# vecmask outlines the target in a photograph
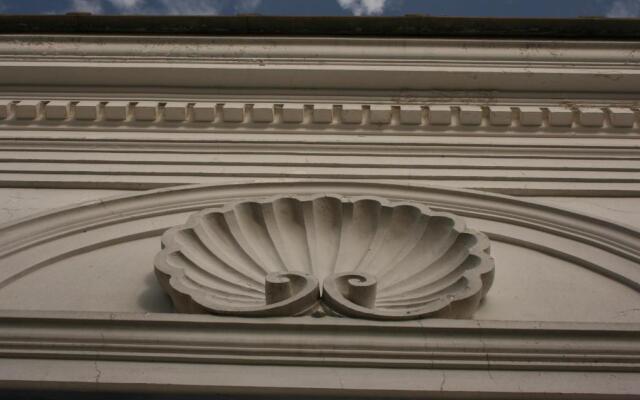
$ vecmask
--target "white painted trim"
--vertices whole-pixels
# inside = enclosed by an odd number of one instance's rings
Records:
[[[0,40],[0,85],[52,86],[57,85],[165,87],[204,87],[263,88],[357,90],[471,90],[609,92],[628,93],[637,91],[640,81],[634,42],[476,40],[463,39],[384,39],[290,38],[205,38],[106,36],[59,36],[5,35]]]
[[[532,323],[446,320],[433,320],[386,323],[329,318],[317,319],[308,317],[265,319],[248,319],[193,315],[151,314],[34,312],[2,311],[0,315],[0,389],[27,390],[96,390],[116,392],[255,394],[256,390],[274,395],[377,395],[437,398],[455,392],[462,398],[475,398],[479,395],[502,395],[512,398],[582,398],[586,395],[635,397],[640,369],[640,345],[637,324]]]
[[[399,322],[378,322],[330,317],[242,318],[181,314],[138,314],[91,312],[0,311],[0,357],[116,360],[156,362],[172,361],[210,363],[295,365],[414,368],[449,368],[505,370],[518,369],[543,370],[640,372],[640,339],[637,334],[640,324],[621,324],[475,321],[467,320],[435,319]],[[290,338],[286,343],[281,340],[283,336]]]
[[[0,105],[0,128],[23,129],[27,126],[38,126],[42,128],[56,128],[65,127],[73,129],[94,130],[99,127],[114,128],[126,126],[131,128],[146,129],[158,127],[167,129],[188,128],[198,132],[242,127],[259,130],[271,129],[288,130],[298,129],[302,126],[309,130],[346,130],[362,126],[374,131],[387,130],[405,132],[437,132],[445,127],[468,131],[491,133],[506,133],[519,132],[530,133],[550,132],[592,133],[596,132],[627,133],[638,129],[639,115],[635,107],[553,106],[486,105],[406,104],[359,104],[349,103],[316,105],[290,102],[286,104],[288,112],[297,112],[297,118],[285,117],[284,104],[278,103],[170,102],[103,100],[51,100],[24,99],[3,101]],[[204,107],[209,107],[211,112],[207,119],[201,120],[194,111]],[[403,113],[420,110],[420,120],[402,118]],[[319,120],[316,115],[320,106],[328,115]],[[228,114],[234,109],[238,115]],[[537,127],[532,123],[539,120]]]

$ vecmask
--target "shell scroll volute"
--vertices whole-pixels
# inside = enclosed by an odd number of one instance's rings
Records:
[[[494,263],[489,254],[489,242],[484,234],[467,229],[461,218],[452,214],[435,212],[420,204],[393,202],[373,197],[299,196],[267,199],[260,201],[234,203],[221,208],[204,210],[191,216],[186,225],[170,229],[162,238],[163,249],[155,259],[156,272],[160,282],[180,312],[207,312],[223,315],[252,316],[289,316],[307,314],[318,308],[319,300],[334,313],[349,317],[386,320],[415,319],[431,317],[466,318],[471,316],[493,281]]]
[[[336,312],[349,317],[382,320],[404,320],[428,318],[471,318],[493,281],[494,263],[489,254],[489,240],[482,234],[470,231],[458,235],[463,247],[467,249],[467,254],[456,254],[456,263],[443,257],[441,262],[432,264],[416,273],[400,279],[395,279],[393,284],[379,285],[376,277],[366,273],[349,273],[337,274],[327,277],[323,284],[323,300]],[[447,251],[458,252],[459,247]]]
[[[155,273],[162,287],[170,296],[177,311],[184,313],[210,313],[226,315],[254,317],[263,316],[289,316],[300,315],[310,311],[316,307],[320,296],[318,281],[314,276],[303,272],[271,269],[242,256],[242,252],[232,240],[231,232],[225,229],[224,214],[211,213],[211,210],[205,210],[190,217],[186,225],[173,228],[164,233],[162,240],[162,251],[155,257]]]

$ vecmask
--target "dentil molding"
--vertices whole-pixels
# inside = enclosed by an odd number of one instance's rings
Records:
[[[96,125],[110,127],[121,125],[137,127],[184,125],[196,129],[242,125],[260,127],[277,126],[281,129],[296,129],[300,126],[321,129],[326,126],[350,128],[362,125],[376,127],[400,127],[404,130],[436,129],[447,127],[473,128],[512,129],[528,130],[545,128],[566,130],[584,128],[588,129],[637,130],[640,113],[634,107],[534,105],[438,104],[315,103],[256,103],[203,101],[163,101],[43,99],[0,100],[0,125],[20,126],[27,125],[55,126],[60,125],[80,126],[86,129],[95,129]]]

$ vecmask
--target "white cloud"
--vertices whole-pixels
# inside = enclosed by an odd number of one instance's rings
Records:
[[[218,1],[214,0],[161,0],[159,3],[163,6],[159,14],[184,15],[216,15],[220,13],[220,6]]]
[[[262,0],[238,0],[234,2],[234,8],[236,12],[241,13],[248,13],[252,12],[256,10],[260,4]]]
[[[69,11],[78,12],[89,12],[93,14],[102,14],[106,12],[114,12],[118,14],[137,14],[160,15],[218,15],[221,9],[220,0],[71,0]],[[253,3],[257,7],[259,1],[246,1],[249,8]]]
[[[101,2],[94,0],[72,0],[71,5],[71,10],[69,11],[76,12],[88,12],[94,14],[99,14],[103,12],[103,8]]]
[[[346,10],[350,10],[353,14],[357,16],[366,15],[378,15],[382,14],[386,5],[386,0],[337,0],[339,4],[342,8]]]
[[[108,0],[112,6],[120,11],[135,11],[141,9],[145,2],[145,0]]]
[[[613,2],[606,14],[607,17],[616,18],[627,18],[640,17],[640,0],[619,0]]]

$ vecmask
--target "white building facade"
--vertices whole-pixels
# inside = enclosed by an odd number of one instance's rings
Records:
[[[632,398],[640,394],[640,190],[639,41],[626,38],[590,38],[481,36],[446,38],[436,36],[270,35],[93,34],[6,33],[0,36],[0,325],[0,390],[17,396],[26,393],[89,393],[192,396],[283,396],[425,398]],[[305,270],[314,282],[307,294],[313,300],[300,309],[292,305],[298,286],[287,287],[293,294],[250,303],[252,287],[239,259],[246,256],[253,263],[288,271]],[[377,279],[379,299],[355,292],[357,284],[327,283],[334,272],[361,273]],[[235,241],[197,231],[197,223],[222,214]],[[184,255],[184,269],[196,268],[186,286],[178,286],[170,249]],[[443,236],[434,221],[439,218],[473,239],[471,244]],[[461,272],[464,289],[435,277],[439,268]],[[380,215],[396,216],[403,205],[419,216],[384,224]],[[159,256],[163,234],[173,226],[196,234],[163,239],[167,250]],[[259,225],[234,236],[233,222],[242,230],[246,220]],[[356,214],[362,201],[375,202],[375,210]],[[437,254],[416,252],[433,245]],[[248,203],[266,205],[238,211]],[[474,264],[468,253],[483,259]]]

